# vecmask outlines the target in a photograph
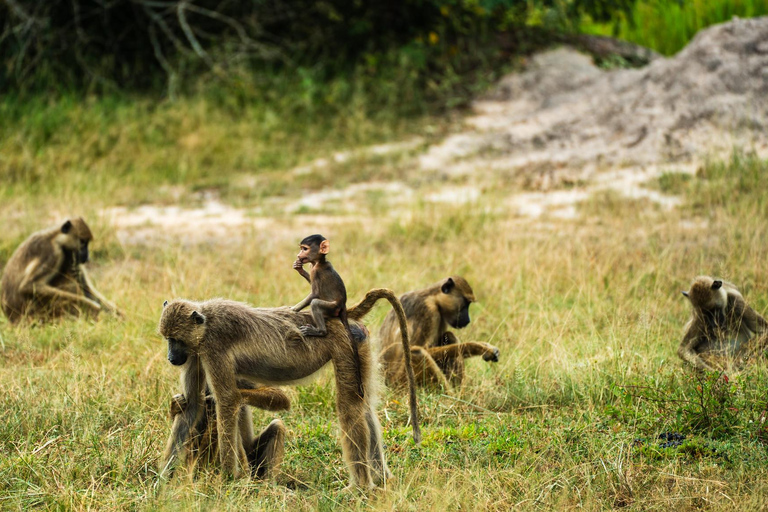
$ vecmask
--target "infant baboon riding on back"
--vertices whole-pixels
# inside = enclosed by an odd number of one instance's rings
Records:
[[[353,336],[348,323],[346,302],[347,298],[345,284],[326,257],[329,252],[329,241],[321,235],[317,234],[304,238],[300,243],[300,251],[292,267],[311,284],[311,293],[292,308],[297,313],[309,305],[315,325],[306,325],[299,328],[304,336],[319,337],[327,335],[326,321],[337,316],[347,331],[349,343],[354,357],[356,368],[356,380],[358,388],[358,396],[364,399],[364,390],[358,345]],[[310,273],[306,272],[302,266],[307,263],[311,264]]]

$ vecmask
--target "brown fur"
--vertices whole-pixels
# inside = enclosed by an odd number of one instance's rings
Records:
[[[292,309],[297,313],[309,305],[315,326],[307,325],[300,328],[302,335],[314,337],[325,336],[327,332],[325,323],[327,319],[338,317],[349,334],[347,342],[354,356],[356,367],[356,381],[358,388],[358,396],[364,399],[364,391],[360,367],[360,358],[357,345],[349,328],[346,305],[347,297],[345,284],[330,262],[325,258],[329,248],[329,242],[321,235],[313,235],[304,239],[300,244],[300,252],[293,267],[311,284],[311,293]],[[304,263],[310,263],[311,268],[308,274],[303,268]]]
[[[694,281],[689,291],[683,293],[692,303],[692,315],[685,327],[685,332],[677,352],[682,359],[700,370],[715,371],[731,368],[738,368],[754,355],[764,350],[768,339],[768,324],[765,319],[748,306],[736,286],[731,283],[706,276],[698,276]]]
[[[340,322],[328,322],[328,335],[307,344],[298,328],[309,321],[309,315],[294,312],[289,308],[255,308],[221,298],[198,303],[177,299],[164,307],[159,326],[159,333],[169,341],[169,360],[181,367],[182,386],[188,402],[185,411],[175,421],[162,460],[161,471],[169,470],[183,454],[183,449],[205,410],[204,390],[207,384],[214,397],[218,438],[219,459],[223,473],[236,476],[244,473],[249,466],[239,431],[241,411],[243,400],[237,380],[246,380],[255,384],[269,385],[298,383],[315,373],[329,362],[334,364],[336,378],[337,404],[344,456],[349,468],[351,485],[372,487],[390,477],[384,456],[380,425],[376,415],[373,388],[373,364],[368,341],[360,344],[361,369],[367,391],[362,401],[356,394],[354,359],[346,344],[338,341],[348,335]],[[351,308],[349,312],[350,319],[360,319],[367,311]]]
[[[81,217],[73,220],[68,220],[60,226],[34,233],[16,249],[4,269],[0,302],[3,311],[11,322],[15,323],[25,317],[48,318],[67,313],[77,314],[81,311],[95,314],[104,309],[117,314],[117,308],[99,293],[91,284],[84,266],[88,253],[88,244],[92,239],[91,231]]]
[[[265,479],[272,478],[281,464],[284,452],[285,425],[278,419],[273,420],[258,436],[254,436],[252,416],[249,406],[271,411],[289,410],[291,401],[281,389],[269,387],[239,388],[243,401],[240,411],[239,437],[247,457],[251,476]],[[215,466],[218,461],[218,433],[216,419],[215,401],[212,395],[206,394],[204,412],[193,429],[184,447],[186,461],[190,472],[203,466]],[[187,402],[184,395],[178,394],[171,399],[170,414],[172,422],[183,421],[182,413],[187,409]]]
[[[407,293],[399,297],[405,312],[412,347],[411,352],[417,382],[423,385],[440,385],[448,389],[449,384],[460,385],[464,377],[464,358],[480,355],[487,361],[498,361],[499,349],[487,343],[475,342],[460,343],[449,327],[464,328],[469,322],[469,305],[476,300],[474,294],[466,280],[458,276],[452,276],[426,288]],[[401,385],[404,381],[404,371],[402,363],[402,349],[397,342],[401,329],[396,323],[396,318],[390,313],[385,319],[380,332],[381,346],[380,359],[384,367],[387,385]]]

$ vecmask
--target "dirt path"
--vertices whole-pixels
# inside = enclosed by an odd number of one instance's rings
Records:
[[[680,53],[669,59],[658,58],[644,68],[606,71],[595,66],[590,57],[562,47],[533,57],[525,71],[504,77],[485,97],[476,100],[464,131],[452,135],[413,158],[411,178],[402,181],[358,183],[344,189],[323,190],[292,200],[268,199],[268,204],[252,209],[235,209],[209,197],[200,209],[146,206],[136,209],[113,208],[105,211],[126,243],[141,243],[173,232],[193,242],[230,236],[234,228],[277,230],[295,238],[312,226],[365,221],[358,212],[370,212],[371,193],[387,203],[386,211],[403,214],[416,204],[427,202],[456,204],[483,201],[489,191],[507,196],[496,208],[506,208],[510,215],[527,218],[551,217],[576,218],[576,205],[598,191],[609,189],[628,197],[641,198],[671,209],[680,201],[646,186],[663,172],[693,173],[706,158],[724,158],[735,148],[768,156],[768,17],[734,21],[704,30]],[[423,144],[422,138],[334,154],[291,171],[298,177],[316,168],[343,164],[356,154],[382,155],[410,151]],[[314,211],[331,210],[332,214],[303,213],[308,208]]]

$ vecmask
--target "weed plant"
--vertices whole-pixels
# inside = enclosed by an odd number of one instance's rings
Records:
[[[747,18],[768,15],[768,0],[695,0],[687,1],[665,0],[637,0],[628,10],[613,10],[610,15],[611,22],[590,23],[588,16],[580,25],[581,30],[590,33],[613,36],[651,48],[664,55],[673,55],[683,48],[695,35],[700,30],[712,25],[729,21],[734,17]]]

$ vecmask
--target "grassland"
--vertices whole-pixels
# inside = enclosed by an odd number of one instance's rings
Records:
[[[321,122],[322,115],[273,109],[266,103],[228,109],[201,99],[183,99],[175,103],[100,99],[87,102],[60,100],[2,106],[5,122],[0,127],[0,213],[6,221],[0,240],[0,265],[29,233],[70,214],[83,214],[96,230],[91,273],[99,288],[125,310],[125,318],[65,319],[51,324],[12,326],[0,319],[0,509],[286,510],[456,510],[563,509],[754,510],[767,507],[768,481],[766,367],[763,361],[725,381],[698,377],[684,368],[674,353],[689,309],[680,293],[697,273],[715,274],[736,282],[759,313],[768,308],[768,202],[762,190],[768,163],[738,153],[731,162],[706,164],[695,177],[671,170],[652,185],[683,200],[675,210],[602,192],[581,204],[577,219],[523,219],[504,206],[520,185],[484,174],[481,199],[460,204],[417,201],[396,207],[385,198],[365,197],[356,216],[330,209],[319,213],[335,221],[322,231],[334,241],[334,263],[345,278],[351,302],[376,285],[404,292],[457,272],[470,280],[479,299],[461,339],[491,342],[502,350],[499,364],[470,360],[465,384],[458,390],[421,392],[425,442],[415,448],[406,425],[407,399],[383,388],[380,413],[393,478],[387,490],[366,494],[344,491],[346,475],[337,438],[332,377],[327,372],[314,383],[290,389],[294,408],[281,416],[289,428],[284,475],[275,483],[221,481],[212,473],[158,487],[155,470],[168,430],[167,403],[177,388],[177,370],[168,365],[156,325],[163,299],[223,296],[265,306],[293,304],[306,293],[306,284],[291,271],[296,241],[317,212],[292,216],[279,209],[261,214],[278,222],[281,231],[246,229],[199,243],[169,233],[162,244],[125,243],[102,210],[113,205],[168,204],[196,205],[205,191],[236,207],[288,200],[305,192],[377,179],[404,182],[418,192],[429,185],[413,166],[414,149],[383,156],[359,156],[298,175],[289,170],[338,151],[422,136],[426,142],[452,130],[453,122],[429,118],[403,120],[359,114],[354,106]],[[658,434],[677,431],[687,435],[682,447],[660,448]],[[374,333],[388,310],[381,305],[368,319]],[[273,415],[256,411],[256,426],[266,425]],[[297,489],[285,486],[288,477],[302,483]],[[445,177],[447,186],[465,183]]]

